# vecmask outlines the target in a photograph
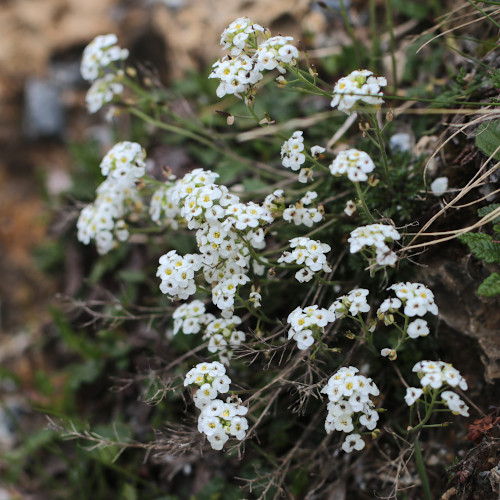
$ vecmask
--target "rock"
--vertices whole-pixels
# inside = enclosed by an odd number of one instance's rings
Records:
[[[439,318],[456,331],[476,340],[481,348],[485,380],[491,383],[500,378],[500,345],[498,341],[498,325],[500,325],[500,299],[496,298],[489,299],[479,298],[475,292],[482,277],[472,277],[467,271],[466,259],[460,260],[444,260],[440,262],[433,262],[421,272],[422,282],[427,284],[434,293],[436,302],[439,308]]]
[[[244,1],[236,0],[229,2],[225,0],[214,0],[210,2],[189,2],[186,7],[175,10],[169,9],[163,4],[158,3],[153,6],[152,19],[153,27],[165,38],[165,42],[170,51],[171,73],[172,78],[178,77],[190,70],[199,68],[201,63],[205,65],[220,58],[224,55],[219,44],[222,31],[233,21],[238,17],[247,16],[257,23],[270,28],[274,35],[282,34],[294,36],[297,40],[301,38],[301,20],[304,14],[309,11],[309,0],[294,0],[269,2],[265,0]]]
[[[25,135],[31,139],[38,139],[44,137],[62,137],[64,129],[64,112],[60,96],[60,89],[56,84],[47,79],[35,77],[32,77],[27,80],[25,88],[25,97],[23,126]]]

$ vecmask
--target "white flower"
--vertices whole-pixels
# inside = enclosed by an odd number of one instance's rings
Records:
[[[388,358],[392,361],[396,359],[397,359],[397,353],[394,349],[388,348],[385,348],[381,349],[381,356],[386,357],[390,357]]]
[[[364,226],[359,227],[352,231],[348,240],[350,244],[350,253],[356,253],[362,250],[367,246],[375,249],[376,261],[379,265],[394,265],[397,260],[396,254],[387,246],[386,242],[392,242],[400,239],[400,235],[396,229],[390,225],[376,224]]]
[[[285,64],[295,65],[299,54],[298,49],[289,43],[294,40],[292,36],[275,36],[261,43],[257,49],[254,57],[256,62],[256,66],[260,71],[277,69],[282,74],[286,73]]]
[[[438,313],[438,308],[434,301],[434,296],[431,290],[421,283],[401,282],[390,286],[388,289],[394,290],[397,297],[401,300],[404,305],[404,314],[411,317],[416,316],[423,316],[428,312],[437,316]]]
[[[352,201],[354,200],[349,200],[346,202],[346,206],[344,209],[344,213],[348,216],[352,216],[356,211],[356,204]]]
[[[451,391],[444,391],[441,395],[442,399],[451,411],[455,414],[459,414],[463,416],[468,417],[470,412],[468,412],[469,408],[461,399],[457,394]]]
[[[452,387],[459,387],[463,390],[467,390],[467,384],[464,378],[460,374],[451,364],[440,361],[431,361],[423,360],[415,364],[412,371],[417,372],[420,378],[420,384],[424,387],[430,387],[434,389],[438,389],[444,385],[448,385]]]
[[[346,438],[342,445],[343,452],[349,453],[355,450],[360,451],[365,447],[365,443],[359,434],[349,434]]]
[[[84,79],[88,81],[93,81],[102,75],[104,69],[108,67],[112,62],[124,60],[128,57],[128,50],[122,49],[117,45],[117,38],[115,34],[99,35],[84,49],[81,66],[81,74]]]
[[[380,88],[387,86],[387,80],[383,77],[375,77],[371,71],[365,70],[358,70],[351,73],[346,77],[341,78],[335,85],[333,93],[333,98],[331,102],[332,107],[338,107],[340,111],[350,114],[354,111],[358,103],[362,103],[378,107],[384,102],[382,98],[383,94]]]
[[[264,32],[264,28],[258,24],[254,24],[248,17],[241,17],[232,22],[224,31],[221,36],[220,44],[222,45],[224,50],[229,50],[232,57],[235,57],[241,54],[245,49],[249,38],[254,42],[259,34]]]
[[[101,109],[105,105],[113,101],[115,97],[122,94],[124,89],[123,85],[121,82],[123,75],[119,72],[116,74],[107,74],[93,82],[86,94],[86,103],[89,113],[94,113]]]
[[[447,190],[448,188],[448,178],[446,177],[440,177],[436,179],[431,183],[430,187],[432,192],[434,196],[440,196],[444,194]]]
[[[317,159],[322,153],[326,151],[326,150],[324,147],[317,145],[311,147],[311,156]]]
[[[374,408],[374,404],[369,398],[370,395],[377,396],[379,391],[373,380],[362,375],[357,374],[359,369],[351,366],[341,368],[329,379],[327,384],[321,391],[321,393],[327,394],[329,398],[327,420],[326,418],[325,428],[328,433],[333,430],[350,432],[354,429],[353,420],[354,413],[361,413],[359,420],[360,424],[365,426],[369,430],[374,430],[379,417],[378,413]]]
[[[331,268],[327,263],[325,254],[331,250],[330,246],[317,240],[312,240],[306,237],[296,237],[289,242],[292,249],[295,249],[291,252],[285,251],[277,262],[283,262],[290,263],[294,262],[300,265],[304,265],[311,273],[300,271],[295,275],[298,280],[309,281],[314,273],[320,271],[327,272],[331,272]]]
[[[115,144],[105,156],[100,164],[102,174],[112,179],[119,185],[133,185],[136,180],[144,176],[146,167],[146,155],[144,150],[140,144],[133,142],[126,141]]]
[[[208,436],[207,437],[210,444],[213,449],[218,451],[222,450],[224,444],[228,441],[229,437],[225,432],[223,429],[218,429],[212,434]]]
[[[423,390],[419,388],[412,387],[408,387],[406,391],[406,394],[404,398],[405,401],[408,406],[412,406],[423,394]]]
[[[288,335],[288,339],[292,338],[298,342],[297,346],[300,350],[304,350],[311,346],[314,342],[314,332],[321,336],[327,324],[335,321],[335,315],[327,309],[320,308],[316,305],[312,305],[304,308],[298,307],[288,315],[287,321],[291,326]]]
[[[374,170],[375,166],[369,155],[365,152],[354,149],[350,149],[345,151],[341,151],[330,165],[329,168],[332,175],[339,176],[345,175],[353,182],[359,182],[368,180],[368,174]]]
[[[303,131],[295,131],[290,138],[282,145],[281,152],[282,163],[285,168],[289,168],[294,171],[299,170],[301,165],[305,162],[305,156],[302,152],[304,149]]]
[[[407,329],[407,333],[410,338],[414,339],[420,337],[427,336],[429,333],[429,329],[426,321],[422,319],[416,319],[409,324]]]
[[[261,294],[256,291],[254,291],[250,293],[249,298],[250,300],[253,304],[255,308],[257,308],[261,307],[261,302],[262,298]]]

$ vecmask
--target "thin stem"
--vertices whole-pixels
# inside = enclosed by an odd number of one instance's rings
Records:
[[[261,163],[257,164],[239,155],[230,149],[219,146],[209,139],[201,135],[181,127],[166,123],[151,117],[145,113],[132,107],[128,107],[128,111],[139,118],[161,129],[183,136],[190,138],[218,152],[223,155],[229,156],[248,165],[251,168],[259,171],[262,176],[272,177],[274,179],[285,176],[290,177],[293,175],[288,172],[279,172],[267,165]]]
[[[500,24],[498,23],[489,15],[476,4],[477,3],[471,0],[467,0],[467,2],[473,6],[476,9],[484,16],[490,20],[496,27],[500,29]]]
[[[353,29],[350,23],[349,17],[345,5],[344,0],[340,0],[341,14],[344,21],[345,27],[348,34],[353,44],[355,50],[356,56],[358,62],[358,66],[362,66],[362,60],[361,53],[358,41],[356,37]]]
[[[393,19],[392,0],[386,0],[386,14],[387,24],[389,32],[390,37],[390,41],[391,61],[393,77],[393,83],[392,92],[397,94],[397,69],[395,51],[395,41],[394,32]]]
[[[414,453],[417,471],[421,481],[425,500],[432,500],[432,496],[431,492],[428,478],[423,458],[421,451],[420,444],[418,437],[414,441]]]
[[[385,147],[385,144],[379,124],[375,113],[371,113],[371,120],[374,126],[375,134],[377,139],[378,147],[382,155],[382,160],[384,172],[385,180],[388,186],[392,191],[392,186],[390,177],[389,172],[389,164],[387,155]]]
[[[371,43],[371,51],[370,60],[371,69],[375,72],[377,72],[377,60],[379,52],[379,47],[377,35],[376,5],[376,0],[370,0],[369,8],[370,12],[370,21]]]
[[[375,219],[371,214],[364,198],[364,197],[363,193],[359,184],[359,182],[355,182],[353,183],[355,186],[357,195],[361,203],[364,212],[367,217],[370,221],[375,222]]]

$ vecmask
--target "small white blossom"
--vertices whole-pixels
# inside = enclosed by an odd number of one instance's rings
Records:
[[[467,417],[469,416],[469,411],[468,413],[469,408],[459,396],[455,393],[451,391],[445,391],[441,393],[441,397],[452,413],[461,415]]]
[[[281,155],[282,163],[285,168],[289,168],[294,171],[299,170],[301,166],[305,161],[305,156],[302,152],[304,149],[303,131],[295,131],[290,138],[283,145],[281,149]]]
[[[362,226],[352,231],[348,240],[350,244],[350,253],[356,253],[362,250],[366,247],[373,247],[375,251],[375,258],[377,263],[382,266],[387,265],[393,266],[397,260],[397,256],[388,246],[385,242],[392,242],[400,239],[400,235],[396,229],[391,225],[377,224]]]
[[[308,281],[312,278],[313,274],[320,271],[331,272],[331,268],[326,260],[326,253],[332,249],[329,245],[316,240],[312,240],[306,237],[296,237],[289,242],[292,249],[295,249],[291,252],[285,251],[277,262],[294,263],[304,266],[309,272],[301,270],[296,273],[296,280]]]
[[[348,216],[352,216],[356,211],[356,205],[353,200],[349,200],[346,202],[346,206],[344,209],[344,213]]]
[[[347,76],[342,78],[335,84],[331,104],[332,107],[338,107],[339,110],[349,114],[354,111],[358,103],[379,107],[384,102],[382,98],[383,94],[381,87],[387,86],[387,80],[383,77],[375,77],[371,71],[365,70],[358,70],[351,73]]]
[[[85,97],[88,112],[92,114],[98,111],[105,105],[113,101],[115,97],[121,95],[124,90],[123,84],[121,82],[123,75],[120,71],[115,74],[107,74],[93,82],[86,94],[86,99]]]
[[[406,391],[406,394],[404,398],[405,401],[408,406],[412,406],[423,394],[423,390],[419,388],[412,387],[408,387]]]
[[[241,54],[245,49],[249,39],[255,41],[258,35],[264,32],[264,28],[261,26],[252,22],[248,17],[240,17],[231,23],[222,33],[220,43],[225,51],[229,49],[231,56],[235,57]]]
[[[93,81],[97,79],[110,64],[117,61],[124,60],[128,57],[128,50],[120,48],[117,44],[117,38],[115,34],[99,35],[84,49],[81,66],[81,74],[84,79],[88,81]]]
[[[408,325],[407,332],[408,336],[413,339],[426,336],[429,334],[429,330],[427,322],[420,318],[413,321]]]
[[[379,416],[369,396],[379,396],[379,390],[372,379],[359,374],[357,368],[350,366],[341,368],[329,379],[327,384],[320,392],[329,396],[328,413],[325,424],[327,434],[334,430],[348,433],[354,430],[353,419],[354,414],[361,414],[358,422],[369,430],[375,430]],[[346,438],[342,449],[348,453],[354,449],[360,450],[364,447],[364,443],[358,434],[354,433]]]
[[[365,152],[354,149],[350,149],[345,151],[341,151],[330,165],[329,168],[332,175],[339,176],[345,175],[353,182],[360,182],[368,180],[368,174],[374,170],[375,166],[369,155]]]
[[[324,331],[326,325],[335,321],[335,314],[325,308],[320,308],[316,305],[312,305],[304,308],[298,307],[288,315],[287,321],[291,326],[288,335],[288,339],[293,339],[297,341],[297,345],[300,350],[304,350],[311,346],[314,342],[314,334],[321,335]]]

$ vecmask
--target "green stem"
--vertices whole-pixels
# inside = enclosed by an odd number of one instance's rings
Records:
[[[376,74],[377,70],[377,60],[379,52],[379,47],[377,35],[376,5],[376,0],[370,0],[369,8],[370,14],[370,21],[371,43],[370,67]]]
[[[362,67],[362,60],[361,53],[358,41],[356,37],[353,29],[350,23],[348,14],[345,5],[344,0],[340,0],[341,14],[344,21],[345,27],[348,34],[353,44],[355,50],[356,56],[358,62],[358,66]]]
[[[391,61],[393,77],[393,85],[392,92],[397,94],[397,69],[395,51],[395,41],[394,32],[393,19],[392,0],[386,0],[386,14],[387,24],[389,32],[390,37],[390,41]]]
[[[379,149],[382,155],[382,160],[385,180],[388,187],[392,190],[392,186],[390,177],[389,172],[389,164],[387,155],[385,147],[385,144],[379,124],[375,113],[371,113],[371,120],[374,126],[375,133]]]
[[[471,0],[467,0],[468,3],[470,4],[476,9],[484,16],[490,20],[497,28],[500,28],[500,24],[498,23],[489,15],[476,4],[477,3]]]
[[[363,193],[359,184],[359,182],[355,182],[353,183],[355,186],[357,195],[361,203],[364,212],[367,217],[370,221],[375,222],[375,219],[371,214],[364,198],[364,197]]]
[[[159,128],[181,136],[187,137],[216,151],[223,155],[231,157],[248,165],[249,167],[258,171],[260,175],[270,177],[274,179],[283,177],[279,172],[266,165],[257,165],[245,158],[240,156],[230,149],[219,146],[209,139],[201,135],[182,127],[180,127],[160,121],[133,107],[129,107],[128,111],[139,118]]]
[[[420,444],[418,437],[414,441],[414,453],[417,471],[421,481],[425,500],[433,500],[431,492],[428,478],[423,458],[421,451]]]

